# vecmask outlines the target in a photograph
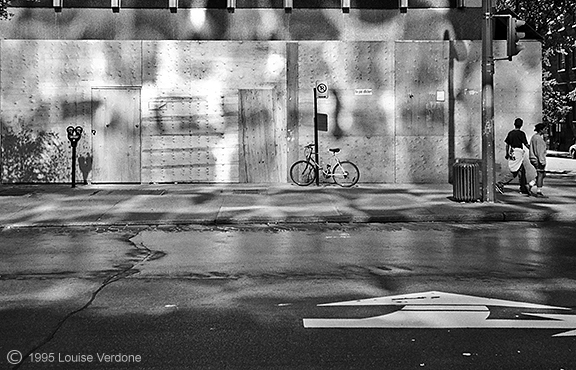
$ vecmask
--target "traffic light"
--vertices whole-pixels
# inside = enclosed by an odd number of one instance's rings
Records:
[[[513,56],[517,55],[525,47],[519,44],[519,40],[526,37],[526,32],[519,32],[518,29],[526,24],[526,22],[511,16],[508,17],[507,34],[507,55],[509,60],[511,61]]]

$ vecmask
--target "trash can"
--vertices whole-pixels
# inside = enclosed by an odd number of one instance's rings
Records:
[[[453,166],[453,197],[455,201],[473,202],[481,200],[480,171],[480,160],[474,159],[469,159],[457,158]]]

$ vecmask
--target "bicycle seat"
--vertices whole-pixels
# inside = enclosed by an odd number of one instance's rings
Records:
[[[340,148],[333,148],[331,149],[328,150],[334,153],[338,153],[340,150]]]
[[[310,144],[308,144],[304,147],[309,148],[314,147],[314,144],[312,143]]]

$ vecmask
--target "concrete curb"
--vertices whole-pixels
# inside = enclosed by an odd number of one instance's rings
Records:
[[[522,222],[576,222],[576,213],[567,214],[554,212],[518,212],[496,211],[476,215],[448,214],[413,215],[408,217],[395,215],[381,215],[359,216],[348,215],[336,216],[309,216],[276,218],[256,217],[235,217],[209,218],[150,220],[126,220],[83,222],[68,222],[4,223],[0,224],[1,229],[52,228],[63,228],[67,227],[78,228],[92,227],[103,228],[151,227],[156,226],[174,226],[172,227],[191,225],[207,226],[226,225],[271,224],[358,224],[381,223],[431,223],[435,222],[456,223]]]

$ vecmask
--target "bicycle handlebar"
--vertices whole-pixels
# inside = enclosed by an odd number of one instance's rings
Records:
[[[305,144],[304,148],[310,150],[311,152],[311,154],[316,154],[313,150],[313,149],[315,145],[314,143],[311,143],[306,145]],[[336,154],[337,151],[332,151],[332,149],[329,149],[329,151],[331,151],[333,155],[337,155]],[[339,152],[339,149],[338,150]]]

